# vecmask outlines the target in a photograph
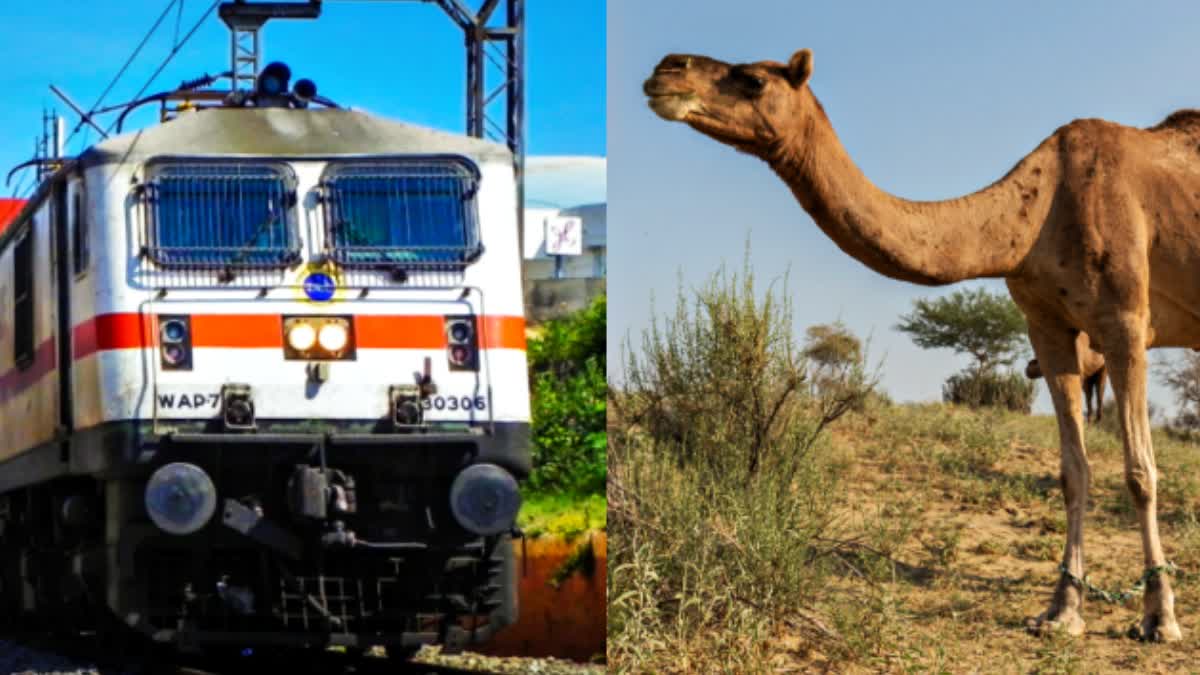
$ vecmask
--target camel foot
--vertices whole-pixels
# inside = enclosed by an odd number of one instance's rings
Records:
[[[1149,642],[1176,642],[1183,638],[1174,613],[1174,596],[1168,576],[1161,574],[1152,574],[1148,572],[1147,586],[1143,600],[1143,619],[1139,627],[1140,633],[1137,637],[1141,640]]]
[[[1182,633],[1174,617],[1161,614],[1151,614],[1144,617],[1140,625],[1134,625],[1130,630],[1130,637],[1145,642],[1176,642],[1182,639]]]
[[[1059,609],[1051,608],[1037,617],[1026,620],[1026,627],[1030,633],[1040,636],[1045,636],[1055,633],[1064,633],[1071,636],[1080,636],[1084,634],[1086,625],[1078,611],[1073,608],[1066,607]]]

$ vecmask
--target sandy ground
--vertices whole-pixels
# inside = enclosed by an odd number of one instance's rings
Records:
[[[921,450],[862,452],[864,427],[839,431],[835,443],[850,450],[850,503],[867,513],[879,508],[913,520],[913,537],[897,554],[897,578],[885,591],[895,600],[894,645],[883,654],[848,667],[852,671],[983,673],[1074,672],[1200,673],[1200,586],[1194,582],[1200,570],[1185,567],[1175,582],[1178,616],[1185,640],[1171,645],[1144,644],[1130,639],[1126,631],[1140,619],[1140,598],[1119,607],[1090,599],[1083,608],[1088,631],[1082,639],[1028,635],[1023,623],[1046,608],[1056,577],[1066,527],[1058,477],[1058,447],[1042,447],[1014,441],[1006,455],[991,468],[994,476],[966,481],[942,475],[934,465],[906,460]],[[1093,482],[1085,531],[1085,554],[1092,581],[1105,588],[1128,588],[1141,575],[1141,544],[1132,515],[1120,511],[1122,460],[1119,449],[1092,452]],[[1200,560],[1200,552],[1185,543],[1185,526],[1167,523],[1162,530],[1169,560]],[[781,670],[843,670],[845,666],[828,663],[818,654],[795,655],[799,658],[780,661]],[[978,494],[1004,481],[1028,486],[1028,491],[1014,496],[982,497]],[[1160,460],[1160,471],[1173,469]],[[1048,417],[1035,423],[1054,424]]]

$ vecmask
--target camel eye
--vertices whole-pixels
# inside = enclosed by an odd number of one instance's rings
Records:
[[[734,80],[738,87],[747,95],[757,97],[764,91],[766,84],[766,80],[758,75],[742,70],[735,70],[733,73]]]

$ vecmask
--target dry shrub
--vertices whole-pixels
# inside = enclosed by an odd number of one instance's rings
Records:
[[[998,407],[1027,414],[1031,412],[1036,392],[1034,383],[1022,374],[1015,372],[980,371],[969,369],[949,377],[943,386],[943,401],[974,408],[985,407]]]
[[[628,356],[620,406],[625,422],[643,428],[661,451],[671,454],[680,464],[701,464],[719,475],[730,476],[747,483],[767,467],[791,477],[804,462],[828,424],[862,405],[878,379],[865,371],[863,357],[822,364],[820,395],[808,395],[809,362],[793,338],[791,303],[771,287],[761,298],[755,293],[754,278],[747,261],[740,276],[720,270],[688,301],[681,290],[672,320],[655,319],[643,337],[640,352]]]
[[[681,293],[671,321],[656,321],[645,335],[639,354],[628,358],[624,384],[613,389],[614,424],[609,437],[609,665],[620,672],[739,672],[774,669],[782,633],[808,650],[843,655],[858,649],[863,637],[845,633],[856,624],[820,610],[827,605],[860,606],[852,597],[835,602],[828,580],[832,571],[864,573],[844,548],[839,469],[829,461],[824,429],[865,400],[875,383],[860,359],[829,370],[817,396],[807,385],[808,362],[792,338],[790,306],[771,289],[760,297],[748,268],[739,276],[719,272],[688,301]]]

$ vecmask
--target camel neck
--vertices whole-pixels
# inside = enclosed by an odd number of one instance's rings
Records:
[[[1052,159],[1046,142],[1023,160],[1006,176],[984,189],[962,197],[941,201],[910,201],[889,194],[870,181],[849,156],[814,96],[809,117],[763,156],[787,184],[816,223],[842,250],[884,276],[925,285],[941,285],[972,278],[1012,276],[1031,247],[1049,208],[1053,187],[1048,176]]]

